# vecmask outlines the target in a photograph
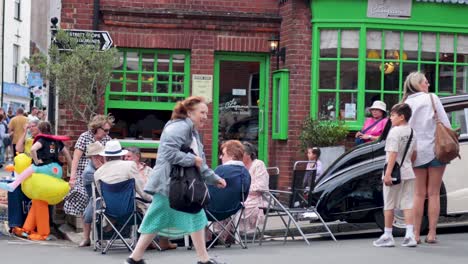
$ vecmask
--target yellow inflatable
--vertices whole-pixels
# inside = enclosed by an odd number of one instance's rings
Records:
[[[64,197],[68,194],[70,188],[68,183],[60,178],[55,177],[41,173],[34,173],[29,177],[21,184],[21,188],[24,194],[29,198],[33,200],[41,200],[46,202],[51,205],[55,205],[62,201]],[[16,156],[14,160],[15,166],[15,172],[19,174],[29,167],[33,161],[25,154],[23,153]]]

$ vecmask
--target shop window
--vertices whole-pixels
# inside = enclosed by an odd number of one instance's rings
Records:
[[[19,46],[14,44],[13,47],[13,82],[15,83],[19,83],[19,64],[20,48]]]
[[[131,103],[131,108],[168,110],[172,108],[176,102],[188,96],[189,92],[189,79],[190,65],[189,52],[185,51],[151,50],[142,49],[138,50],[130,49],[122,49],[120,53],[120,59],[118,65],[115,65],[111,80],[106,93],[107,97],[106,103],[108,108],[128,108]]]
[[[427,32],[392,30],[379,30],[371,28],[362,27],[358,29],[347,28],[343,29],[321,29],[319,25],[315,30],[319,30],[319,46],[313,48],[321,49],[312,53],[319,55],[312,58],[314,71],[313,72],[311,114],[321,120],[345,120],[351,129],[360,129],[368,112],[366,109],[376,100],[383,100],[389,109],[401,100],[403,93],[403,84],[406,77],[409,73],[417,70],[424,72],[430,83],[430,91],[442,96],[468,92],[468,35],[443,32]]]
[[[160,110],[118,109],[111,108],[106,111],[115,117],[115,125],[111,128],[110,135],[113,138],[121,139],[144,140],[159,140],[164,126],[170,119],[172,112],[171,110]]]
[[[288,105],[289,97],[289,70],[278,70],[273,73],[273,91],[272,98],[273,102],[272,113],[272,139],[288,139],[288,113],[289,109]]]
[[[121,139],[121,144],[125,146],[138,146],[153,153],[162,132],[164,125],[170,120],[171,114],[176,102],[184,99],[189,96],[190,74],[190,55],[189,51],[165,50],[131,49],[121,49],[119,53],[120,59],[114,67],[110,83],[107,88],[105,103],[107,113],[111,113],[115,118],[115,126],[111,129],[110,133],[113,138]]]

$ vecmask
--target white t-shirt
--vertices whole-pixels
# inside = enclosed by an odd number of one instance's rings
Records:
[[[388,162],[389,152],[398,152],[397,156],[396,161],[400,165],[401,179],[404,180],[416,178],[415,177],[412,167],[411,157],[416,148],[416,140],[414,131],[413,133],[413,137],[404,161],[402,165],[402,160],[405,149],[410,136],[411,131],[411,127],[408,125],[403,125],[401,126],[394,126],[390,131],[387,137],[385,145],[386,157],[386,162]]]

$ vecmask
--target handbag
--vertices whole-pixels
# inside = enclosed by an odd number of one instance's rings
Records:
[[[194,214],[199,212],[210,202],[210,197],[207,186],[201,176],[199,169],[195,166],[187,167],[183,167],[179,165],[172,165],[170,175],[169,198],[169,204],[172,209],[183,212]],[[181,151],[188,153],[193,153],[193,150],[189,149],[185,151],[182,148]]]
[[[391,173],[392,180],[392,184],[395,185],[401,183],[401,170],[400,172],[401,167],[399,163],[397,162],[395,162],[394,166]],[[402,165],[404,161],[413,137],[413,129],[411,129],[411,133],[407,143],[405,149],[401,162]],[[385,175],[385,173],[388,164],[386,163],[383,170]]]
[[[366,128],[364,130],[360,131],[360,132],[364,134],[366,132],[376,125],[385,118],[382,118],[376,121]],[[356,138],[355,140],[355,144],[356,146],[361,144],[365,143],[365,140],[361,138]]]
[[[435,140],[435,155],[436,159],[444,163],[448,163],[449,162],[457,157],[461,158],[459,154],[459,150],[458,134],[453,130],[443,125],[438,116],[437,112],[432,95],[430,95],[431,100],[434,112],[434,116],[436,121]]]

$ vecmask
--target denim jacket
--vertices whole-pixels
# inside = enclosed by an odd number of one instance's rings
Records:
[[[156,165],[155,165],[146,185],[144,191],[150,194],[154,194],[158,193],[167,197],[168,196],[170,180],[170,173],[172,165],[175,164],[185,167],[195,166],[195,155],[191,153],[185,153],[179,150],[183,147],[181,146],[190,147],[193,136],[196,138],[198,147],[198,152],[203,160],[203,164],[201,170],[201,174],[205,182],[209,184],[216,184],[221,178],[213,172],[214,171],[207,166],[202,144],[198,133],[194,128],[193,122],[188,118],[184,119],[177,119],[169,121],[165,126],[162,133],[158,150]]]

